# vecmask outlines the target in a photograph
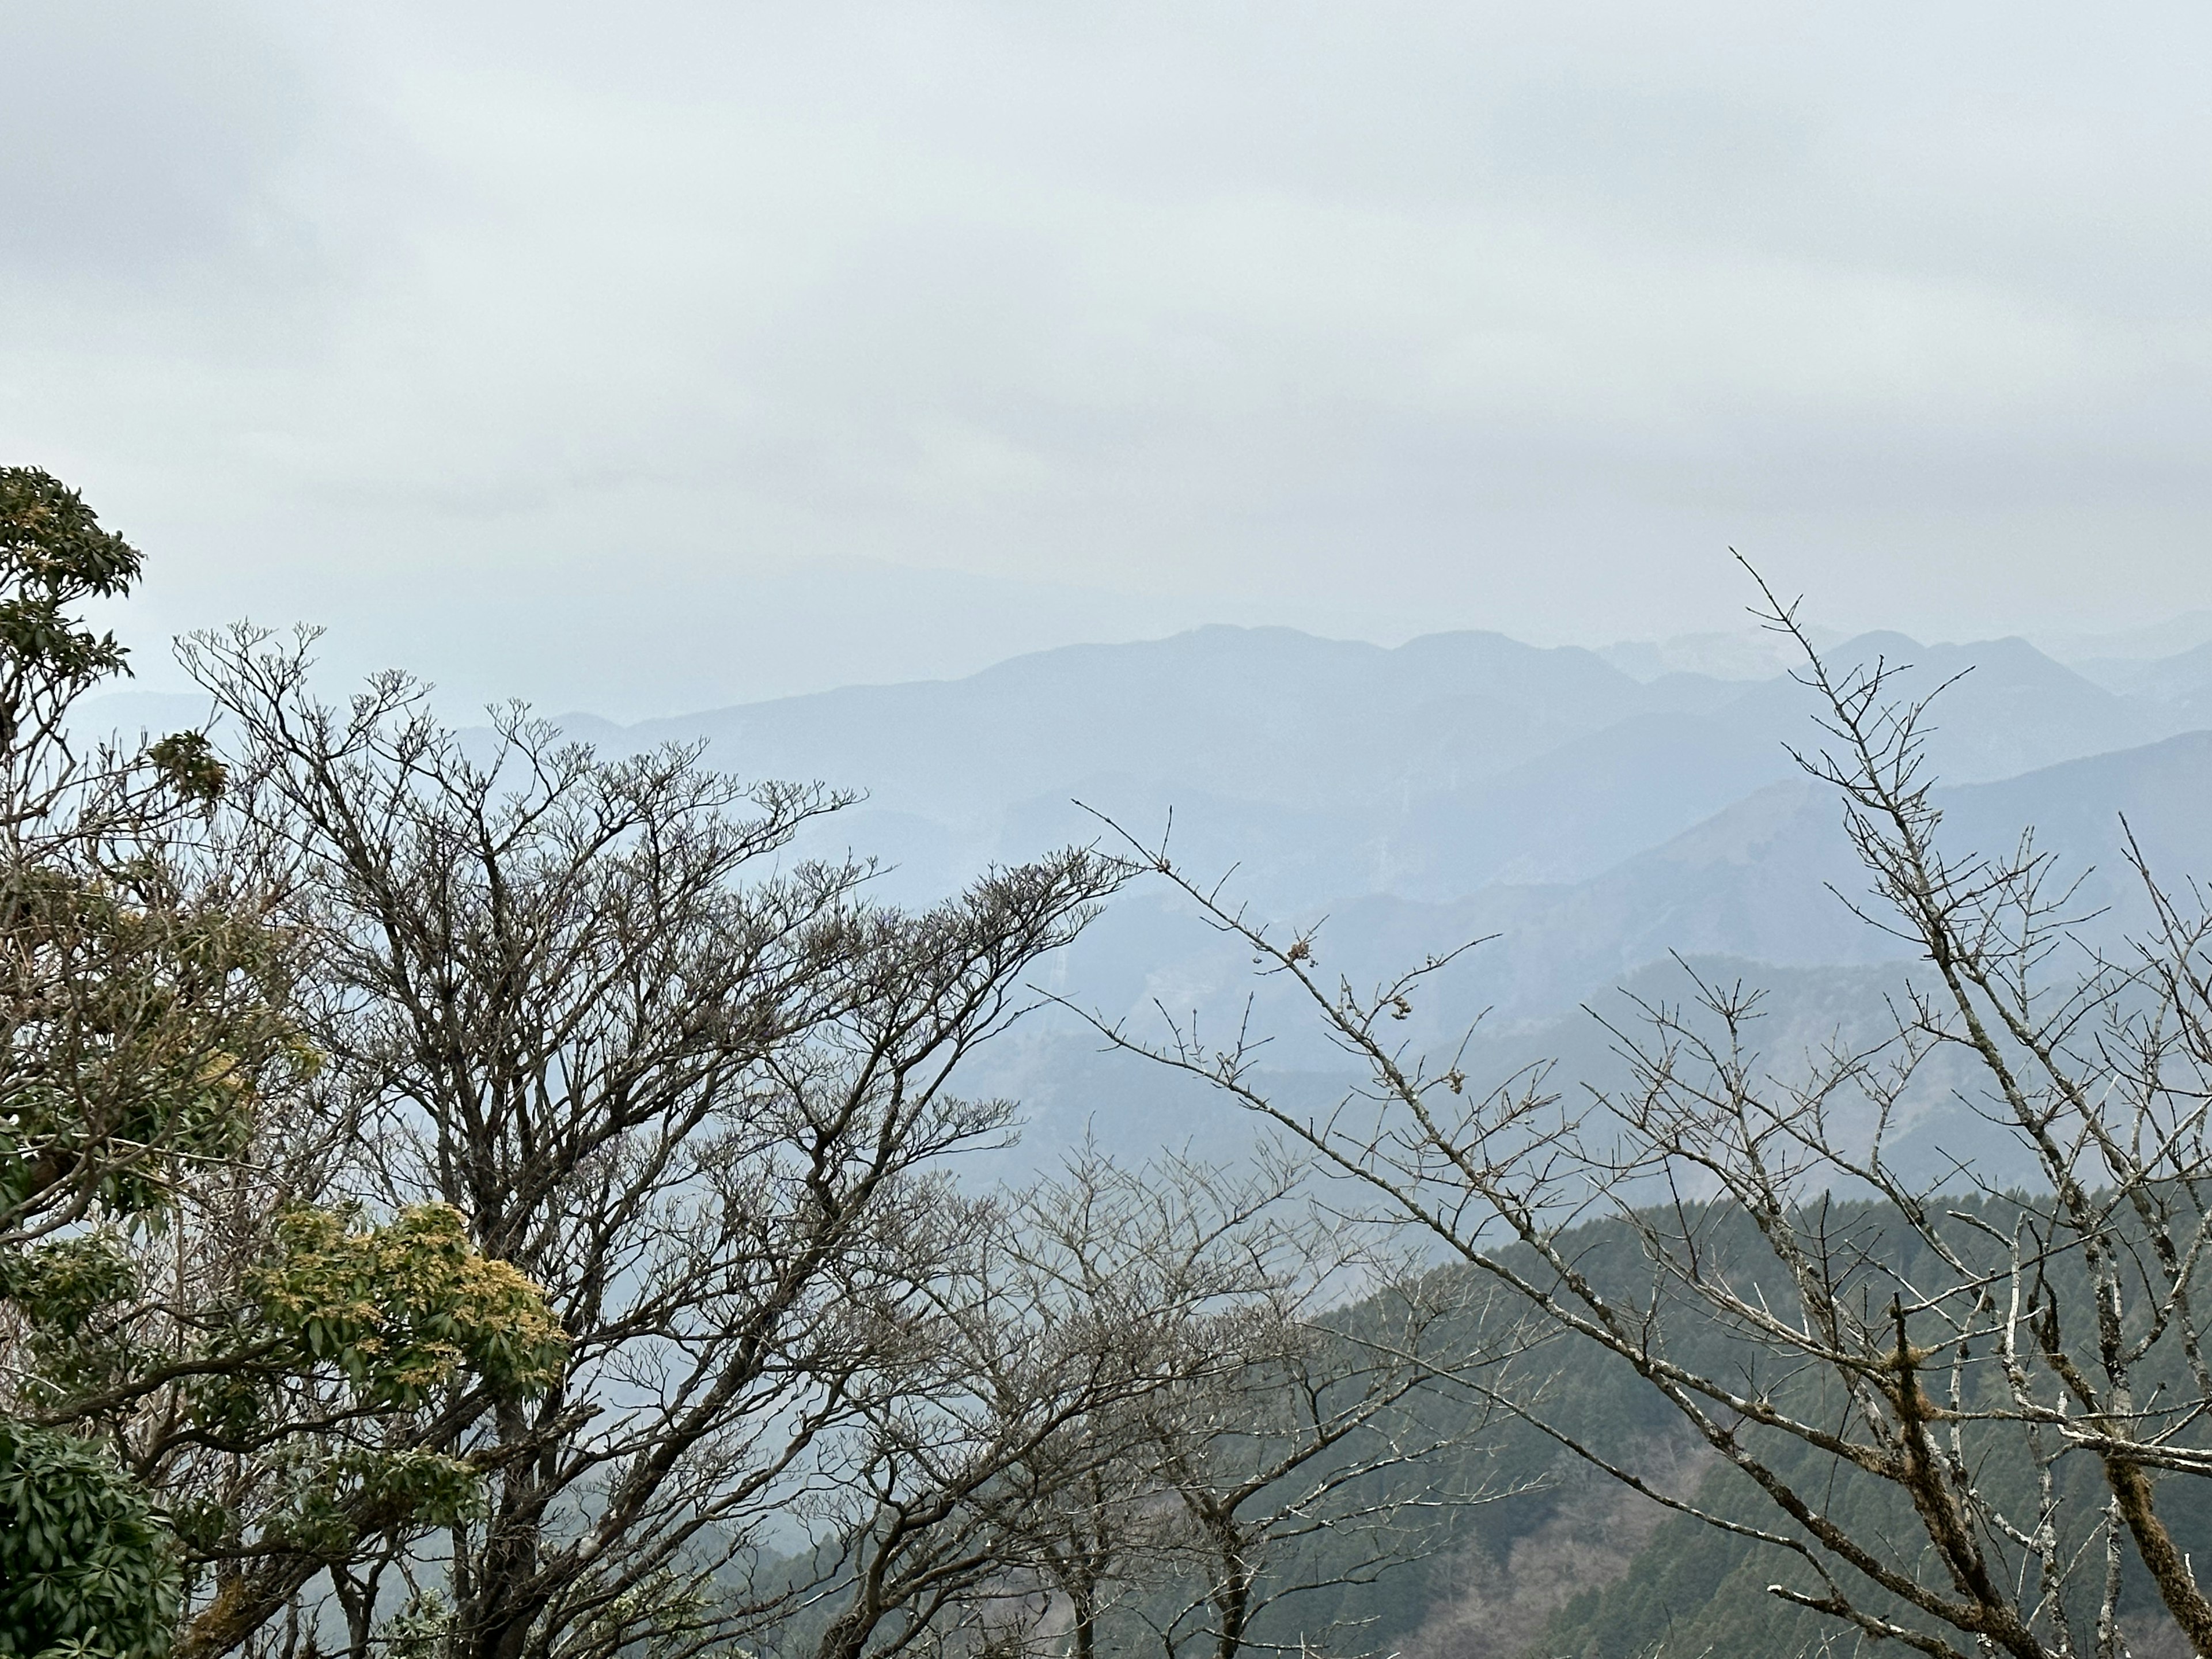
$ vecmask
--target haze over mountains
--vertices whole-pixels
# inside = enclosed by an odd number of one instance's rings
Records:
[[[1497,936],[1455,966],[1441,1006],[1421,1009],[1408,1033],[1444,1041],[1486,1006],[1496,1040],[1518,1051],[1538,1032],[1560,1051],[1589,1049],[1576,1008],[1679,952],[1788,980],[1778,1022],[1805,1035],[1868,1004],[1861,969],[1896,952],[1828,890],[1859,891],[1834,801],[1806,780],[1788,750],[1818,743],[1809,694],[1784,673],[1738,679],[1668,669],[1661,650],[1540,648],[1486,632],[1431,635],[1393,649],[1280,629],[1212,627],[1144,643],[1073,647],[1015,658],[965,679],[842,690],[624,726],[570,714],[565,730],[609,751],[703,741],[714,763],[747,775],[817,778],[866,797],[820,827],[807,851],[874,855],[886,896],[926,903],[984,866],[1106,832],[1093,810],[1152,842],[1173,819],[1172,853],[1194,872],[1224,874],[1260,913],[1305,924],[1326,915],[1328,964],[1361,978],[1478,936]],[[2212,643],[2152,658],[2104,652],[2068,666],[2021,639],[1934,646],[1879,633],[1825,645],[1828,664],[1905,663],[1900,690],[1942,692],[1929,743],[1956,848],[2007,848],[2027,824],[2069,869],[2096,866],[2084,899],[2113,907],[2107,929],[2142,918],[2119,856],[2123,815],[2162,873],[2212,872]],[[1155,1003],[1226,1019],[1252,989],[1249,962],[1160,890],[1138,884],[1058,966],[1055,992],[1113,1017],[1146,1017]],[[988,1081],[1024,1098],[1047,1143],[1105,1117],[1119,1139],[1207,1132],[1159,1076],[1094,1055],[1097,1042],[1062,1017],[1041,1021],[985,1068]],[[1288,1025],[1277,1063],[1326,1074],[1334,1062],[1262,989],[1261,1011]],[[192,705],[122,696],[91,711],[112,723],[180,724]],[[2197,632],[2185,618],[2151,643]]]
[[[1783,745],[1811,738],[1808,696],[1784,676],[1740,682],[1679,672],[1639,681],[1587,649],[1531,647],[1496,634],[1433,635],[1392,649],[1281,630],[1206,628],[1154,642],[1075,647],[1018,658],[963,680],[848,689],[616,728],[583,715],[563,719],[568,730],[609,749],[706,739],[716,761],[750,775],[817,777],[868,796],[839,828],[933,891],[958,867],[1021,853],[1084,826],[1074,799],[1149,830],[1171,805],[1194,855],[1216,840],[1269,888],[1308,899],[1369,891],[1432,901],[1460,900],[1491,884],[1586,880],[1796,772]],[[1948,783],[1985,781],[2196,729],[2212,652],[2130,667],[2119,688],[2095,683],[2017,640],[1925,647],[1898,635],[1871,635],[1831,647],[1830,660],[1910,663],[1903,686],[1922,691],[1955,679],[1940,709],[1932,760]]]

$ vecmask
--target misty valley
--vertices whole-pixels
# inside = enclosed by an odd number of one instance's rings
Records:
[[[508,707],[459,724],[404,674],[325,687],[308,636],[234,627],[179,642],[191,696],[118,690],[127,654],[86,612],[131,593],[143,561],[60,480],[0,471],[0,777],[5,777],[6,1078],[0,1128],[0,1645],[9,1655],[379,1659],[1231,1659],[1848,1653],[2172,1656],[2207,1650],[2212,1608],[2190,1565],[2212,1541],[2204,1298],[2212,928],[2193,877],[2212,868],[2212,629],[2165,652],[1833,636],[1745,574],[1762,632],[1685,668],[1682,647],[1540,648],[1475,632],[1383,647],[1229,627],[1019,657],[965,679],[850,689],[629,726]]]

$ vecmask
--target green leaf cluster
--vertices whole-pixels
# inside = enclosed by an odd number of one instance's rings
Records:
[[[102,527],[78,494],[38,468],[0,467],[0,649],[21,663],[36,663],[70,688],[86,685],[123,669],[126,653],[112,634],[96,634],[74,620],[69,609],[87,598],[116,596],[135,582],[142,568],[142,556],[119,536]],[[11,734],[16,709],[6,708]]]
[[[479,1474],[464,1459],[419,1448],[383,1449],[346,1447],[331,1455],[306,1445],[290,1461],[282,1502],[264,1519],[264,1538],[319,1559],[344,1559],[356,1542],[364,1515],[392,1525],[449,1527],[482,1514],[483,1493]]]
[[[100,1311],[132,1297],[137,1290],[137,1270],[121,1239],[112,1231],[104,1230],[88,1235],[46,1243],[14,1255],[0,1255],[0,1297],[15,1304],[21,1316],[38,1331],[64,1340],[78,1338]]]
[[[78,1438],[0,1418],[0,1656],[9,1659],[76,1654],[106,1659],[158,1659],[168,1651],[179,1607],[181,1580],[175,1553],[149,1495],[103,1450]]]

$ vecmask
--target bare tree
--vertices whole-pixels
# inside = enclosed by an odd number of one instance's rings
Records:
[[[1646,1496],[1773,1554],[1778,1601],[1929,1655],[2113,1656],[2179,1634],[2194,1653],[2212,1654],[2212,1609],[2161,1501],[2161,1481],[2212,1474],[2200,1277],[2211,1237],[2205,1121],[2212,1090],[2212,922],[2195,895],[2159,883],[2130,840],[2125,848],[2155,921],[2142,936],[2109,946],[2031,838],[1994,858],[1947,852],[1924,755],[1927,705],[1896,696],[1893,664],[1832,669],[1771,594],[1767,622],[1803,646],[1824,739],[1799,759],[1840,798],[1845,829],[1871,883],[1860,914],[1911,947],[1921,966],[1899,983],[1889,1030],[1796,1066],[1769,1064],[1756,1047],[1757,993],[1693,980],[1687,1006],[1648,1002],[1613,1029],[1632,1084],[1574,1099],[1540,1066],[1486,1089],[1467,1077],[1463,1054],[1431,1060],[1396,1034],[1449,956],[1364,992],[1321,972],[1315,935],[1271,929],[1154,849],[1132,852],[1284,980],[1367,1080],[1322,1115],[1286,1109],[1270,1097],[1249,1036],[1214,1048],[1172,1020],[1164,1042],[1101,1022],[1115,1042],[1202,1077],[1296,1137],[1377,1200],[1380,1215],[1419,1226],[1582,1356],[1640,1378],[1737,1479],[1701,1504],[1639,1474],[1631,1450],[1565,1430],[1510,1370],[1462,1370],[1456,1382]],[[2039,1182],[2014,1192],[1892,1154],[1895,1124],[1923,1088],[1956,1089],[2036,1162]]]
[[[1236,1654],[1261,1646],[1269,1610],[1301,1595],[1369,1581],[1386,1566],[1413,1558],[1453,1497],[1443,1480],[1420,1477],[1424,1459],[1466,1443],[1465,1413],[1441,1434],[1412,1408],[1447,1316],[1462,1311],[1434,1276],[1380,1278],[1373,1252],[1307,1202],[1298,1166],[1273,1157],[1232,1172],[1170,1158],[1127,1170],[1087,1149],[1027,1190],[978,1200],[958,1219],[966,1244],[938,1258],[958,1269],[887,1306],[873,1353],[887,1374],[831,1531],[839,1541],[811,1652],[824,1659],[907,1650],[1096,1655],[1103,1650]],[[1334,1650],[1357,1640],[1356,1631],[1330,1613],[1303,1632],[1313,1650]],[[1356,1315],[1338,1304],[1354,1288],[1364,1293]]]
[[[1148,1455],[1181,1510],[1176,1542],[1190,1592],[1165,1602],[1151,1623],[1164,1659],[1200,1649],[1217,1659],[1237,1659],[1246,1651],[1358,1652],[1358,1630],[1335,1618],[1271,1635],[1269,1615],[1316,1593],[1371,1583],[1390,1569],[1425,1559],[1458,1510],[1507,1494],[1450,1485],[1482,1417],[1433,1418],[1420,1411],[1419,1392],[1438,1370],[1480,1369],[1486,1358],[1466,1346],[1462,1280],[1403,1272],[1365,1284],[1358,1308],[1329,1317],[1312,1302],[1317,1280],[1302,1273],[1191,1330],[1190,1340],[1221,1361],[1159,1401],[1147,1414]],[[1328,1261],[1310,1235],[1295,1247],[1305,1261]]]
[[[1100,1429],[1165,1383],[1150,1326],[1160,1316],[1155,1285],[1134,1272],[1113,1280],[1070,1281],[1057,1249],[1040,1249],[1033,1226],[1039,1194],[995,1194],[947,1206],[941,1214],[951,1233],[928,1257],[940,1270],[883,1306],[867,1352],[872,1382],[838,1500],[828,1508],[836,1538],[825,1600],[833,1611],[811,1646],[817,1659],[900,1653],[923,1641],[939,1649],[1002,1646],[1040,1615],[1037,1539],[1055,1540],[1070,1492],[1092,1491],[1115,1466],[1115,1447]],[[1095,1209],[1054,1242],[1073,1241],[1072,1256],[1096,1264],[1109,1247],[1096,1232]]]
[[[863,866],[779,863],[797,830],[842,800],[816,787],[736,785],[680,749],[605,761],[514,710],[500,715],[493,751],[473,761],[404,678],[385,677],[343,710],[307,695],[305,648],[242,632],[198,641],[186,657],[226,713],[237,811],[302,872],[294,927],[313,944],[316,980],[310,1030],[363,1129],[361,1196],[383,1208],[435,1198],[465,1215],[475,1243],[542,1284],[569,1342],[562,1381],[536,1398],[494,1395],[448,1423],[448,1443],[492,1472],[487,1511],[394,1547],[337,1586],[348,1607],[386,1606],[404,1582],[441,1581],[445,1610],[416,1635],[459,1659],[610,1655],[644,1640],[678,1656],[710,1647],[757,1618],[744,1570],[763,1521],[819,1478],[814,1450],[866,1410],[873,1309],[929,1274],[946,1189],[929,1174],[946,1154],[1000,1136],[1009,1109],[953,1091],[958,1062],[1019,1011],[1024,972],[1074,933],[1116,872],[1081,851],[994,874],[932,912],[905,915],[868,902]],[[240,1585],[233,1602],[264,1611],[293,1602],[318,1564],[277,1554]],[[246,1625],[228,1623],[188,1645],[194,1656],[220,1653]],[[374,1632],[357,1620],[352,1650],[365,1652]]]
[[[1408,1455],[1402,1413],[1431,1310],[1368,1346],[1316,1322],[1358,1260],[1320,1218],[1287,1216],[1296,1171],[1115,1170],[1093,1156],[1030,1192],[964,1196],[945,1175],[950,1155],[1006,1134],[1011,1107],[957,1091],[960,1062],[1021,1012],[1028,969],[1076,932],[1121,872],[1083,850],[1003,872],[919,915],[869,902],[866,866],[792,861],[793,837],[844,799],[807,786],[739,787],[682,749],[608,762],[510,709],[483,743],[441,727],[415,684],[390,675],[341,709],[309,695],[306,644],[234,630],[185,652],[219,707],[224,751],[196,732],[78,762],[63,722],[70,696],[121,661],[113,642],[75,629],[65,607],[128,582],[137,558],[50,480],[0,474],[0,1427],[111,1444],[134,1509],[145,1651],[308,1653],[671,1658],[804,1626],[820,1659],[1028,1644],[1064,1629],[1089,1659],[1104,1615],[1186,1580],[1198,1588],[1166,1620],[1170,1654],[1199,1638],[1233,1656],[1271,1601],[1321,1581],[1285,1570],[1298,1540],[1413,1513],[1361,1485]],[[830,1528],[817,1557],[781,1563],[780,1520],[805,1512]]]
[[[1263,1148],[1256,1164],[1235,1172],[1171,1159],[1132,1173],[1085,1159],[1031,1200],[1027,1249],[1060,1280],[1113,1310],[1107,1323],[1120,1352],[1146,1356],[1147,1387],[1085,1419],[1072,1468],[1056,1470],[1032,1521],[1036,1572],[1065,1604],[1068,1650],[1091,1659],[1109,1620],[1125,1643],[1139,1629],[1167,1659],[1200,1647],[1218,1659],[1279,1644],[1270,1616],[1303,1598],[1370,1583],[1391,1568],[1417,1559],[1458,1510],[1499,1494],[1457,1488],[1451,1474],[1482,1426],[1462,1412],[1428,1417],[1419,1394],[1438,1368],[1475,1365],[1464,1283],[1425,1273],[1347,1229],[1304,1191],[1303,1167]],[[1358,1631],[1332,1613],[1297,1638],[1310,1650],[1340,1650],[1358,1642]]]
[[[1142,1630],[1145,1612],[1188,1574],[1188,1514],[1161,1467],[1161,1434],[1241,1368],[1242,1359],[1206,1338],[1231,1316],[1281,1296],[1292,1282],[1310,1287],[1319,1262],[1304,1247],[1315,1239],[1291,1215],[1304,1171],[1278,1157],[1233,1173],[1170,1156],[1134,1170],[1119,1167],[1087,1146],[1057,1175],[1025,1194],[1017,1246],[1033,1283],[1071,1305],[1090,1310],[1106,1340],[1136,1364],[1146,1384],[1073,1420],[1048,1448],[1022,1492],[1024,1537],[1017,1553],[1049,1597],[1032,1638],[1064,1646],[1073,1659],[1095,1659],[1109,1624]]]

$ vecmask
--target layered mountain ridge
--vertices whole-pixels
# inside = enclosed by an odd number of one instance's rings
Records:
[[[1788,674],[1740,680],[1673,671],[1639,679],[1593,650],[1529,646],[1495,633],[1435,634],[1391,649],[1273,629],[1209,628],[1142,644],[1070,647],[1016,658],[963,679],[853,688],[622,726],[583,714],[557,723],[606,753],[696,743],[712,763],[747,776],[817,779],[863,797],[817,826],[800,853],[874,856],[885,897],[926,903],[988,866],[1125,831],[1207,878],[1224,874],[1257,913],[1322,930],[1328,963],[1360,980],[1481,937],[1408,1032],[1440,1042],[1485,1008],[1495,1031],[1557,1030],[1589,1000],[1680,953],[1786,978],[1800,1023],[1828,996],[1860,1006],[1859,973],[1900,953],[1844,902],[1862,890],[1832,800],[1793,757],[1820,744],[1812,693]],[[2123,854],[2123,822],[2163,876],[2212,872],[2212,646],[2149,659],[2096,659],[2070,668],[2020,638],[1936,646],[1874,633],[1826,647],[1827,672],[1885,663],[1901,696],[1930,696],[1927,750],[1954,852],[2008,850],[2030,825],[2065,870],[2089,872],[2082,898],[2107,934],[2146,917]],[[1154,1018],[1160,1006],[1225,1020],[1253,990],[1249,962],[1159,886],[1138,883],[1053,970],[1052,992],[1110,1018]],[[1132,1104],[1172,1097],[1157,1074],[1099,1065],[1090,1037],[1063,1016],[1043,1021],[983,1069],[988,1083],[1030,1101],[1048,1142],[1110,1113],[1139,1146],[1189,1114]],[[128,696],[94,702],[90,718],[154,727],[189,722],[196,704]],[[1333,1058],[1290,1029],[1278,1063],[1326,1074]],[[1259,1014],[1295,1029],[1295,1013],[1262,985]]]

